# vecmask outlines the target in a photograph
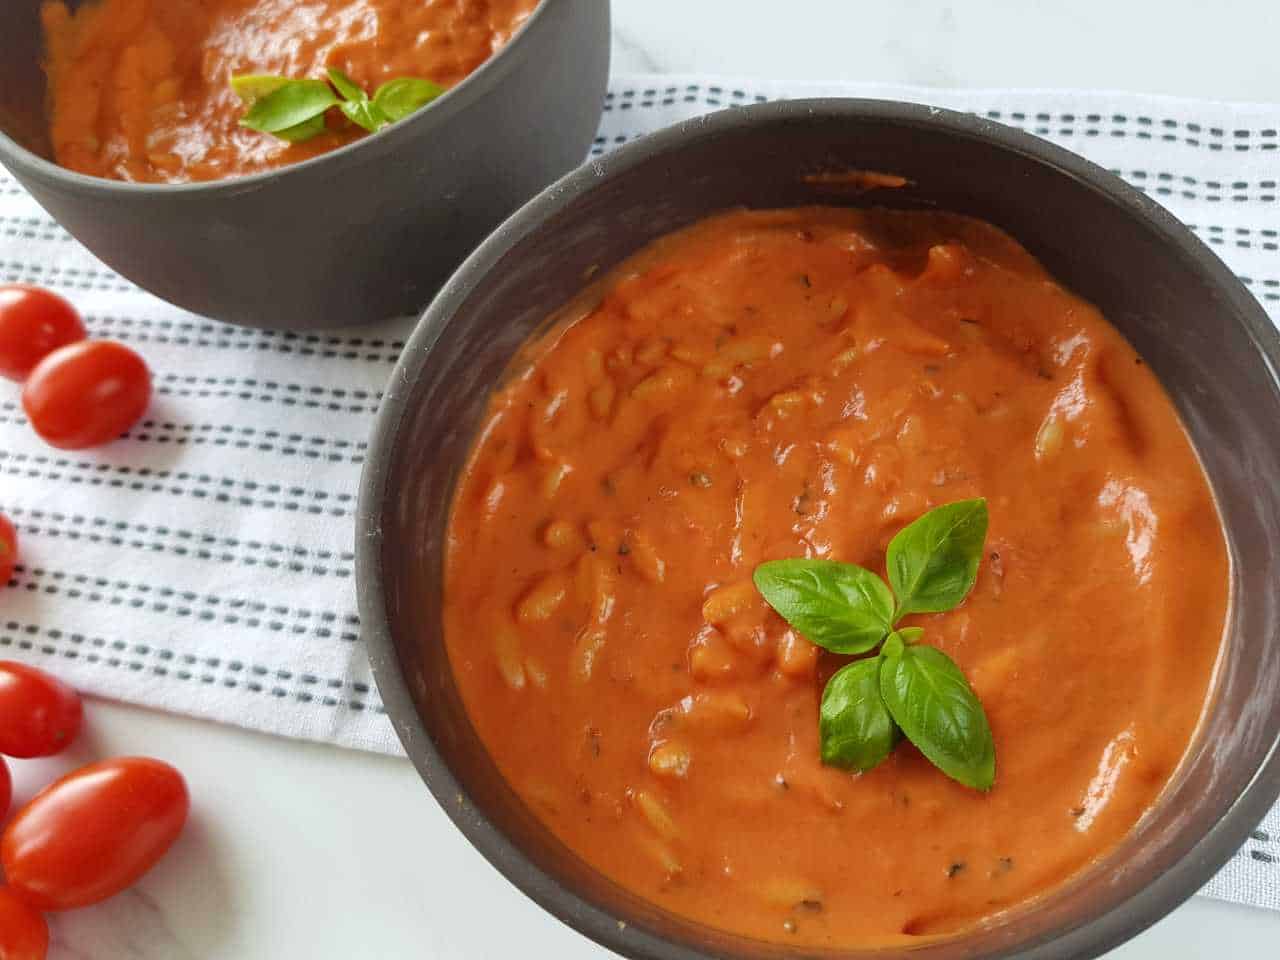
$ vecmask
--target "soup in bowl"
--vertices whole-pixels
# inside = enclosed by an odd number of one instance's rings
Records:
[[[299,134],[296,123],[274,133],[246,127],[245,78],[266,76],[310,85],[289,90],[306,91],[325,84],[329,69],[348,79],[366,99],[382,85],[398,80],[423,84],[422,104],[462,81],[508,42],[530,16],[538,0],[457,3],[450,0],[306,0],[284,3],[273,0],[164,0],[91,0],[73,11],[65,0],[44,0],[41,6],[50,102],[50,141],[56,162],[79,173],[127,181],[176,183],[218,179],[267,171],[327,153],[364,136],[369,130],[320,100],[314,128]]]
[[[627,148],[529,205],[469,260],[425,316],[401,370],[406,386],[381,414],[361,497],[361,608],[380,687],[409,753],[442,803],[480,850],[541,904],[606,945],[632,956],[808,955],[1057,956],[1093,955],[1148,925],[1207,880],[1276,797],[1276,716],[1264,706],[1280,667],[1272,603],[1248,587],[1272,559],[1277,503],[1247,478],[1276,465],[1264,431],[1279,402],[1269,365],[1276,339],[1263,312],[1219,262],[1164,212],[1081,159],[983,120],[890,103],[822,101],[766,105],[695,121]]]
[[[1222,641],[1228,581],[1225,545],[1211,491],[1169,400],[1139,356],[1093,308],[1055,283],[1006,235],[979,221],[935,213],[811,207],[714,215],[626,260],[523,355],[491,402],[452,504],[443,601],[449,660],[472,722],[512,788],[565,844],[616,881],[687,917],[756,937],[830,947],[897,941],[957,930],[1048,891],[1114,846],[1150,808],[1177,768],[1204,709]]]
[[[291,329],[352,326],[417,313],[448,275],[490,230],[536,192],[583,160],[597,129],[608,75],[610,10],[605,0],[543,0],[539,3],[424,3],[405,0],[162,2],[158,0],[91,0],[82,3],[17,0],[8,5],[0,49],[0,161],[59,223],[109,266],[155,295],[201,315],[232,323]],[[300,142],[241,125],[278,82],[297,82],[322,112],[287,128],[278,109],[261,123]],[[418,95],[384,98],[377,114],[359,105],[361,95],[373,102],[388,83]],[[341,95],[327,69],[337,70],[347,94]],[[424,102],[421,83],[440,93]],[[377,130],[368,133],[346,110]]]

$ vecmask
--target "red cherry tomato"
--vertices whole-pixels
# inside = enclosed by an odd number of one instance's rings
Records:
[[[12,786],[11,777],[7,766],[2,758],[0,758],[0,821],[7,814],[12,795]],[[0,953],[0,958],[3,958],[3,953]]]
[[[4,515],[0,513],[0,587],[7,585],[11,577],[17,557],[17,540],[16,533],[11,523]]]
[[[43,911],[69,909],[97,903],[130,887],[158,861],[180,834],[189,812],[189,795],[183,778],[173,767],[156,760],[135,757],[110,759],[81,768],[48,786],[17,813],[0,838],[0,861],[9,884],[26,902]]]
[[[82,708],[80,698],[74,689],[51,675],[34,667],[14,661],[0,661],[0,754],[21,758],[44,757],[59,753],[75,738],[81,726]]]
[[[58,348],[84,339],[87,333],[75,308],[61,296],[44,289],[26,284],[0,284],[0,375],[21,382],[44,356]]]
[[[150,374],[142,358],[131,349],[113,341],[83,341],[55,350],[38,363],[25,383],[22,394],[23,406],[34,429],[50,445],[63,449],[79,449],[101,445],[116,439],[138,421],[146,410],[151,394]]]
[[[43,916],[19,897],[10,887],[0,886],[0,960],[46,960],[49,940],[48,926]]]

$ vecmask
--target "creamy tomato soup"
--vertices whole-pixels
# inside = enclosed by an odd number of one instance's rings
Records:
[[[660,241],[622,266],[530,348],[495,395],[454,499],[449,530],[444,612],[449,656],[470,717],[503,774],[562,842],[620,884],[679,914],[745,935],[806,945],[860,945],[951,932],[1048,891],[1109,850],[1158,799],[1196,731],[1220,651],[1228,593],[1228,559],[1214,500],[1171,402],[1139,356],[1097,310],[1056,283],[1020,245],[990,225],[953,215],[812,208],[719,215]],[[886,544],[898,530],[933,506],[985,496],[991,526],[974,592],[951,613],[908,617],[967,674],[990,719],[998,759],[995,786],[985,794],[952,782],[904,740],[881,766],[859,776],[819,761],[818,701],[826,677],[849,659],[819,652],[766,606],[750,580],[756,564],[784,557],[829,558],[883,570]]]
[[[53,144],[57,163],[82,173],[124,180],[172,182],[213,179],[259,172],[324,153],[364,135],[362,130],[333,111],[326,134],[295,145],[239,126],[245,107],[227,85],[234,74],[274,74],[293,78],[324,77],[326,66],[343,70],[368,91],[395,77],[417,77],[448,86],[458,83],[502,46],[536,7],[538,0],[91,0],[73,15],[64,0],[54,0],[41,7],[48,49]]]

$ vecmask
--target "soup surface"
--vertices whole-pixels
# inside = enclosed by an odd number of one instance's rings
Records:
[[[624,886],[679,914],[747,935],[802,944],[864,944],[953,931],[1049,890],[1111,848],[1157,799],[1187,748],[1206,702],[1221,644],[1230,578],[1224,540],[1208,483],[1159,381],[1098,311],[1054,282],[1021,246],[990,225],[953,215],[811,208],[722,214],[658,242],[612,273],[531,346],[495,395],[451,509],[445,589],[445,634],[457,682],[480,737],[513,787],[571,849]],[[996,742],[997,782],[985,795],[950,781],[904,740],[881,766],[861,776],[821,765],[817,706],[825,678],[844,661],[800,639],[753,589],[751,571],[763,561],[800,555],[854,562],[884,573],[884,549],[895,531],[933,506],[979,495],[989,500],[990,532],[973,594],[954,612],[908,618],[962,667],[985,706]]]
[[[215,179],[264,171],[324,153],[359,138],[364,131],[331,110],[326,133],[296,145],[239,126],[245,107],[227,85],[234,74],[275,74],[292,78],[323,77],[326,66],[342,69],[369,92],[392,77],[419,77],[448,87],[461,81],[506,42],[535,8],[538,0],[91,0],[73,15],[64,0],[50,0],[42,8],[48,52],[54,154],[58,164],[86,174],[131,181],[174,182]]]

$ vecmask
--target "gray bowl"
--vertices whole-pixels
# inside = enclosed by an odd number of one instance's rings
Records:
[[[415,116],[335,152],[272,172],[211,183],[184,185],[136,185],[75,174],[50,162],[38,0],[6,0],[0,39],[0,160],[51,215],[104,262],[150,292],[196,313],[237,324],[293,329],[345,326],[418,312],[447,276],[489,231],[533,194],[583,160],[598,125],[608,73],[610,42],[609,0],[545,0],[511,42],[460,84]]]
[[[991,220],[1019,238],[1063,283],[1099,305],[1144,356],[1174,398],[1220,502],[1234,573],[1226,652],[1205,724],[1164,798],[1115,851],[1061,890],[982,929],[908,950],[875,951],[875,958],[1063,958],[1096,956],[1146,928],[1200,888],[1234,853],[1280,793],[1280,712],[1273,707],[1280,684],[1280,487],[1280,451],[1273,432],[1280,419],[1280,339],[1259,305],[1214,255],[1161,207],[1105,171],[1051,144],[980,118],[906,104],[853,100],[815,100],[758,105],[693,120],[636,142],[567,177],[520,210],[472,255],[427,310],[393,375],[374,430],[360,495],[357,535],[357,577],[363,628],[380,692],[408,754],[438,801],[480,852],[530,897],[577,930],[626,956],[678,960],[708,957],[794,958],[787,948],[733,937],[675,917],[611,884],[552,837],[504,783],[463,710],[447,659],[440,621],[442,544],[452,490],[489,392],[519,343],[578,289],[588,268],[611,266],[655,237],[727,206],[771,207],[823,202],[939,207]],[[810,171],[848,167],[900,173],[915,182],[910,188],[850,198],[830,195],[801,179]],[[868,956],[805,950],[804,956]]]

